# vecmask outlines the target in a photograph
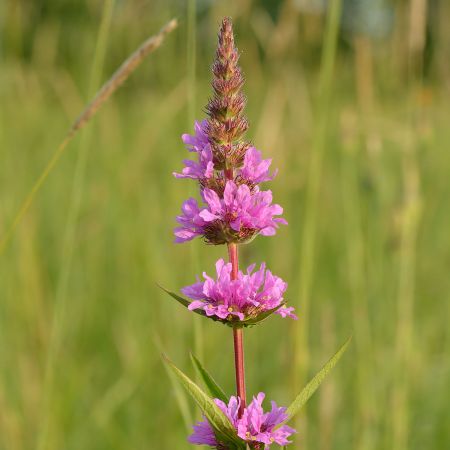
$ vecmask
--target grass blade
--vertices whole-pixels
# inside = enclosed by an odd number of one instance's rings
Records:
[[[158,34],[148,39],[133,53],[124,62],[105,84],[101,88],[90,103],[86,107],[72,125],[66,135],[26,197],[15,216],[11,225],[7,230],[5,234],[0,240],[0,255],[2,253],[11,239],[17,227],[33,202],[34,198],[59,160],[68,144],[73,138],[77,132],[83,128],[98,111],[101,107],[137,68],[140,65],[147,55],[151,53],[161,45],[167,35],[177,27],[177,20],[173,19],[165,25]]]

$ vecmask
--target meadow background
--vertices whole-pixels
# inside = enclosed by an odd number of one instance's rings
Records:
[[[450,4],[444,0],[259,1],[67,0],[1,0],[0,11],[0,236],[4,235],[25,198],[75,118],[99,86],[139,44],[175,15],[181,24],[67,148],[0,257],[0,450],[146,450],[187,448],[186,429],[200,414],[169,379],[159,356],[164,350],[181,368],[194,376],[187,352],[195,352],[230,394],[234,389],[231,330],[190,315],[155,286],[156,281],[175,291],[193,280],[194,274],[213,270],[214,260],[225,255],[225,247],[207,247],[199,241],[183,245],[173,245],[172,229],[183,198],[195,193],[193,183],[171,177],[187,154],[179,136],[192,130],[193,118],[204,118],[203,108],[210,94],[209,79],[218,25],[223,15],[232,15],[247,81],[249,136],[280,171],[271,187],[290,224],[270,239],[261,237],[241,250],[241,265],[264,260],[289,283],[287,297],[301,318],[296,322],[275,318],[245,333],[248,393],[263,391],[284,405],[353,332],[351,348],[299,418],[295,449],[419,450],[450,449],[450,335],[449,331],[450,303],[450,105]]]

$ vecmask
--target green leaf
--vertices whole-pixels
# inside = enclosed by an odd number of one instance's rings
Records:
[[[159,287],[177,301],[182,305],[187,308],[189,306],[190,302],[182,297],[166,289],[158,284],[158,288]]]
[[[226,395],[222,389],[213,378],[209,373],[202,365],[198,359],[191,353],[190,355],[194,366],[198,372],[212,397],[222,400],[224,403],[228,403],[228,399]]]
[[[163,354],[163,358],[165,362],[175,375],[180,383],[196,402],[213,428],[218,439],[226,443],[230,442],[242,447],[242,440],[238,437],[235,429],[227,417],[207,394],[178,368]]]
[[[351,336],[331,359],[330,359],[300,393],[293,402],[287,409],[288,420],[292,419],[299,411],[305,404],[314,393],[328,374],[337,363],[346,350],[351,340]]]

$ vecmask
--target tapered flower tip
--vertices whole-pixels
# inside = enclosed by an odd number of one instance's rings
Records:
[[[233,27],[232,18],[230,17],[224,17],[222,20],[220,29],[219,34],[221,36],[231,36],[231,40],[232,38],[234,41],[233,34]]]
[[[233,55],[236,51],[234,42],[234,38],[232,21],[230,17],[225,17],[222,21],[219,31],[218,36],[217,58],[222,59],[224,63],[226,61],[231,62],[237,62],[238,54]]]
[[[229,17],[224,17],[222,20],[222,28],[226,28],[227,27],[232,30],[232,18],[228,16]]]

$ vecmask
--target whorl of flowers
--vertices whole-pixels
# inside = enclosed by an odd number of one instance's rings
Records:
[[[232,395],[227,405],[219,399],[214,399],[217,405],[228,418],[235,428],[240,439],[247,444],[253,449],[269,449],[271,444],[276,444],[284,446],[292,442],[287,439],[296,431],[287,425],[280,425],[288,419],[285,407],[278,407],[274,401],[271,402],[271,411],[265,413],[262,407],[262,403],[265,397],[264,393],[260,392],[245,409],[241,417],[238,416],[239,406],[239,399]],[[217,449],[224,449],[229,448],[217,440],[213,429],[207,420],[199,422],[193,426],[194,433],[188,439],[190,443],[200,445],[207,445]]]
[[[207,243],[213,244],[240,243],[248,242],[257,235],[273,235],[280,224],[287,224],[284,218],[278,217],[284,212],[280,205],[272,203],[272,192],[259,189],[258,183],[272,180],[277,172],[270,173],[271,160],[262,158],[261,152],[242,138],[248,127],[248,121],[244,114],[246,99],[241,90],[244,83],[242,72],[238,64],[239,54],[235,47],[231,21],[224,18],[219,34],[216,56],[212,69],[213,75],[213,96],[206,107],[208,118],[202,122],[196,122],[193,135],[183,135],[182,139],[190,152],[194,153],[194,160],[184,159],[185,167],[178,173],[173,173],[176,178],[190,178],[199,181],[201,204],[191,197],[182,204],[182,213],[176,218],[180,226],[175,229],[175,242],[180,243],[188,241],[198,236],[203,237]]]
[[[202,309],[208,317],[215,316],[221,319],[235,322],[258,317],[261,313],[272,310],[283,317],[297,318],[293,312],[294,308],[284,306],[283,295],[287,287],[285,282],[265,268],[265,263],[261,264],[260,269],[254,272],[255,265],[248,266],[246,275],[239,271],[236,279],[231,278],[232,267],[231,263],[225,263],[223,259],[219,259],[216,264],[217,280],[213,279],[204,273],[205,282],[201,281],[182,289],[183,293],[193,301],[187,307],[191,310]]]

